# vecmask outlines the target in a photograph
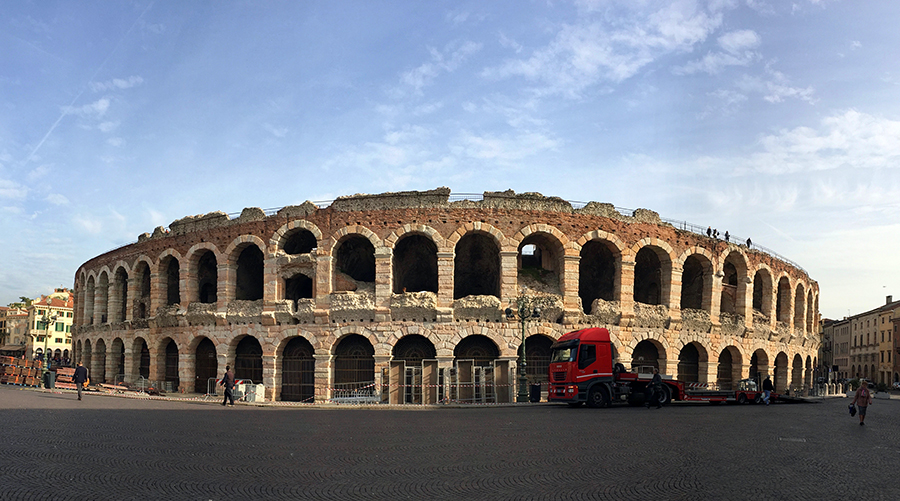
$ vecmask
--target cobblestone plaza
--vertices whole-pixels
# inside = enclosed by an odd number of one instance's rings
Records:
[[[342,407],[220,406],[216,403],[132,399],[89,394],[80,403],[72,393],[0,387],[0,415],[8,425],[0,478],[0,499],[616,499],[834,499],[843,496],[866,500],[900,498],[897,473],[900,468],[900,401],[877,399],[863,427],[846,412],[847,398],[836,398],[808,404],[746,405],[671,405],[661,410],[630,407],[594,410],[544,404],[451,408],[410,406]]]

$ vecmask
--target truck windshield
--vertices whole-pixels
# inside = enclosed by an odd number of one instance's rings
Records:
[[[579,343],[576,339],[562,343],[555,343],[551,348],[551,363],[568,362],[575,362]]]

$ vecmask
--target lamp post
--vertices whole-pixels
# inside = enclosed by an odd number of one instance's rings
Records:
[[[48,355],[48,346],[50,327],[50,323],[55,323],[58,317],[55,315],[49,316],[49,318],[47,314],[42,315],[42,320],[45,324],[45,339],[44,354],[43,374],[46,378],[46,375],[49,371],[49,366],[50,358]]]
[[[506,308],[505,312],[507,319],[511,319],[517,315],[521,328],[521,346],[522,352],[521,363],[519,367],[517,402],[522,403],[529,401],[529,397],[527,385],[526,364],[525,335],[525,325],[528,320],[540,317],[541,311],[539,307],[530,307],[529,304],[531,298],[525,294],[525,289],[523,289],[522,294],[516,298],[517,309],[515,311],[510,308]]]

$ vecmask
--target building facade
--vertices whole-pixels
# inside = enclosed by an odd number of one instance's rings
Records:
[[[851,378],[851,357],[850,352],[853,342],[853,338],[851,334],[852,326],[851,321],[846,318],[832,323],[833,339],[833,359],[833,370],[837,372],[837,379],[846,379]]]
[[[521,362],[522,337],[530,380],[545,380],[551,343],[565,332],[590,326],[609,327],[619,363],[654,366],[673,377],[728,388],[741,379],[773,374],[779,390],[808,386],[818,362],[818,285],[798,266],[762,251],[712,238],[662,221],[656,213],[642,208],[625,216],[610,205],[592,202],[578,208],[560,199],[537,194],[485,193],[482,199],[450,201],[449,189],[343,197],[322,208],[308,202],[269,213],[251,207],[233,220],[222,212],[184,218],[140,237],[138,242],[93,258],[79,268],[75,277],[74,354],[90,368],[92,380],[165,380],[182,391],[203,393],[228,364],[238,369],[237,377],[263,383],[267,400],[325,401],[348,389],[375,388],[376,393],[405,391],[398,401],[432,401],[437,397],[425,388],[444,385],[448,379],[509,381],[506,375]],[[513,316],[519,302],[539,311],[525,320]]]
[[[74,294],[69,288],[58,288],[51,294],[34,300],[26,309],[27,317],[28,334],[25,338],[27,357],[45,360],[48,353],[50,359],[61,362],[71,358],[72,340],[71,330],[74,317]]]

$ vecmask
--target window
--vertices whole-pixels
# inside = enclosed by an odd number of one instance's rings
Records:
[[[592,344],[583,344],[580,348],[578,360],[578,365],[579,369],[583,369],[587,367],[596,361],[596,346]]]
[[[65,329],[65,324],[62,322],[57,322],[55,328],[56,332],[63,332]]]
[[[63,342],[62,338],[55,338],[54,342],[58,344],[61,344]]]

